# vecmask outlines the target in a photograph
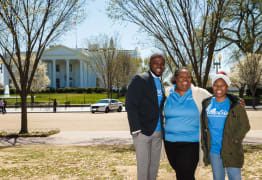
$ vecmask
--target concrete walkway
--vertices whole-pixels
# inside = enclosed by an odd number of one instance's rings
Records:
[[[67,131],[58,133],[60,134],[53,135],[49,137],[27,138],[21,138],[23,137],[15,138],[0,138],[0,146],[4,146],[25,145],[77,145],[81,146],[92,145],[125,145],[132,144],[132,138],[129,131],[88,131],[90,132],[84,131]],[[246,136],[244,140],[244,144],[262,144],[262,130],[251,130]]]
[[[97,113],[93,114],[89,112],[73,113],[65,112],[67,113],[28,113],[28,125],[29,131],[44,130],[59,128],[61,132],[60,133],[49,137],[29,138],[0,138],[0,146],[27,145],[81,145],[102,144],[109,145],[132,144],[132,138],[129,132],[129,127],[126,112]],[[244,140],[244,143],[262,144],[262,111],[247,111],[250,121],[251,129]],[[0,116],[0,130],[6,130],[19,131],[21,122],[21,113],[8,113]]]

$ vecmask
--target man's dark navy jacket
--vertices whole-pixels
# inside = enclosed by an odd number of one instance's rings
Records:
[[[159,118],[160,113],[162,122],[162,117],[161,108],[159,108],[158,103],[157,91],[152,74],[150,72],[146,72],[140,75],[136,75],[132,80],[128,88],[126,99],[126,107],[130,129],[131,133],[140,129],[142,133],[148,136],[152,135],[157,125]],[[165,97],[163,93],[163,99],[161,104],[163,104]],[[161,126],[163,126],[161,121]]]

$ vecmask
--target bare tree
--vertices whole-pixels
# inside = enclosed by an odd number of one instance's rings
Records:
[[[0,58],[6,67],[17,90],[21,98],[21,107],[22,111],[21,116],[21,128],[20,133],[28,133],[27,114],[27,95],[30,91],[31,85],[40,59],[45,49],[50,43],[55,41],[59,37],[66,31],[67,31],[73,22],[81,20],[79,12],[84,8],[83,4],[85,0],[38,0],[40,1],[32,0],[5,0],[0,2]],[[18,69],[20,78],[18,83],[11,66],[15,66]],[[22,55],[25,56],[25,62],[22,64]],[[30,61],[33,54],[35,55],[34,61]],[[30,71],[31,62],[33,65],[32,71]]]
[[[221,26],[226,14],[227,8],[232,1],[233,0],[205,0],[201,1],[197,0],[176,0],[172,1],[168,0],[143,0],[145,1],[137,0],[120,0],[116,1],[112,0],[109,4],[108,9],[108,13],[111,18],[118,19],[134,23],[140,26],[142,30],[143,30],[162,44],[171,59],[175,67],[191,65],[197,80],[196,84],[201,87],[205,87],[207,83],[211,65],[212,65],[212,59],[218,40],[218,36],[221,31]]]
[[[227,22],[224,26],[222,30],[221,37],[227,42],[224,47],[232,45],[235,45],[235,51],[239,56],[246,55],[246,53],[262,53],[262,7],[262,1],[258,0],[236,0],[228,7],[229,9],[227,15],[226,22]]]
[[[133,76],[137,73],[141,66],[142,61],[140,58],[132,56],[133,51],[125,50],[121,50],[119,43],[119,36],[116,34],[115,36],[110,38],[106,35],[101,35],[88,39],[87,40],[89,56],[89,63],[94,72],[96,72],[99,79],[101,80],[102,86],[106,87],[107,91],[108,97],[112,98],[112,89],[115,88],[119,89],[125,87],[129,82]]]
[[[240,67],[239,63],[241,62],[238,62],[233,65],[235,66],[232,66],[231,71],[228,75],[229,79],[230,77],[231,82],[231,86],[237,87],[239,90],[239,97],[243,98],[244,92],[246,86],[246,82],[245,80],[241,78],[240,71]]]
[[[262,8],[262,2],[258,0],[235,0],[228,8],[226,22],[231,22],[225,24],[222,29],[221,38],[225,40],[226,44],[222,48],[230,46],[232,50],[234,58],[238,60],[242,57],[245,57],[239,61],[237,67],[233,67],[233,71],[231,75],[231,80],[236,83],[234,85],[240,88],[240,96],[242,96],[244,89],[246,84],[250,90],[253,97],[255,97],[255,94],[258,83],[260,83],[261,64],[261,60],[260,55],[258,55],[262,53]],[[253,108],[255,105],[255,99],[253,102]]]
[[[110,38],[106,35],[101,35],[99,36],[92,39],[94,40],[87,40],[88,45],[89,57],[90,61],[89,62],[90,66],[97,75],[100,80],[102,84],[107,90],[107,96],[112,98],[112,91],[114,80],[116,76],[117,64],[117,58],[119,55],[117,48],[117,37],[114,38],[116,39]]]
[[[120,88],[125,89],[130,82],[134,75],[138,73],[139,69],[141,69],[142,59],[138,57],[132,57],[129,51],[123,50],[118,50],[118,56],[116,59],[117,67],[115,70],[116,72],[116,76],[114,80],[114,85],[118,90],[118,97],[120,97],[119,90],[122,89]]]
[[[239,71],[240,79],[243,79],[247,85],[247,86],[251,93],[253,97],[253,108],[255,108],[255,100],[256,90],[259,84],[261,84],[262,72],[262,56],[261,54],[257,54],[247,53],[245,58],[243,60],[239,61]]]

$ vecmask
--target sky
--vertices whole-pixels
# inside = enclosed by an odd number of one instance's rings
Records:
[[[148,41],[147,35],[139,31],[139,27],[132,23],[125,23],[117,22],[109,18],[106,13],[106,2],[103,0],[94,0],[89,3],[87,7],[87,16],[84,22],[76,26],[72,26],[72,30],[68,32],[63,36],[58,43],[72,48],[76,48],[76,35],[77,37],[77,48],[87,48],[85,43],[85,39],[90,38],[94,36],[98,36],[102,34],[105,34],[111,37],[116,33],[120,36],[120,45],[122,49],[131,50],[138,48],[139,53],[143,59],[149,57],[153,52],[157,51],[154,47],[150,47],[150,43],[144,45],[140,42]]]
[[[150,55],[160,51],[153,47],[153,43],[149,39],[148,35],[140,31],[138,26],[132,23],[122,23],[118,21],[115,21],[109,18],[106,13],[106,0],[92,0],[88,5],[86,10],[87,12],[87,16],[84,22],[75,26],[72,26],[72,30],[68,32],[62,37],[58,43],[72,48],[76,48],[76,38],[77,40],[77,48],[87,48],[87,45],[85,44],[85,40],[94,36],[98,36],[102,34],[105,34],[109,36],[113,36],[116,32],[120,37],[120,44],[122,49],[131,50],[137,48],[143,60],[144,59],[151,56]],[[225,72],[230,73],[230,68],[229,64],[226,64],[225,61],[228,58],[225,51],[221,53],[222,59],[222,68]],[[211,76],[215,73],[215,69],[212,65],[210,74]]]

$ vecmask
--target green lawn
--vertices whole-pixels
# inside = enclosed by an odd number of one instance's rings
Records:
[[[55,99],[57,100],[58,104],[65,104],[66,101],[69,101],[71,105],[72,104],[91,104],[101,99],[107,98],[107,94],[101,93],[84,94],[76,93],[49,93],[51,94],[45,93],[38,93],[40,94],[35,94],[35,102],[37,102],[44,103],[44,102],[48,103],[48,102],[52,103],[52,100]],[[20,99],[18,98],[16,99],[7,99],[7,103],[10,104],[15,104],[16,102],[20,102]],[[125,99],[125,97],[120,97],[119,100],[124,103]],[[113,98],[117,98],[117,94],[113,94]],[[32,99],[28,98],[28,102],[31,102],[31,100]],[[11,95],[14,96],[15,98],[15,95]]]
[[[38,93],[40,94],[35,94],[35,102],[44,103],[51,103],[52,105],[52,100],[57,98],[58,104],[66,104],[65,102],[67,101],[71,103],[69,104],[92,104],[96,102],[101,99],[107,98],[107,94],[103,93],[79,94],[81,93],[49,93],[51,94],[45,93]],[[15,104],[16,102],[20,102],[19,95],[17,95],[18,98],[16,99],[7,99],[8,104]],[[125,103],[125,97],[121,97],[117,100],[119,100],[124,103]],[[115,93],[112,98],[117,99],[117,94]],[[250,99],[253,97],[250,97],[244,96],[245,99]],[[31,102],[31,100],[32,99],[28,98],[28,102]],[[15,97],[15,95],[10,95],[14,97]],[[262,97],[259,98],[262,100]],[[234,94],[237,95],[239,94]]]

